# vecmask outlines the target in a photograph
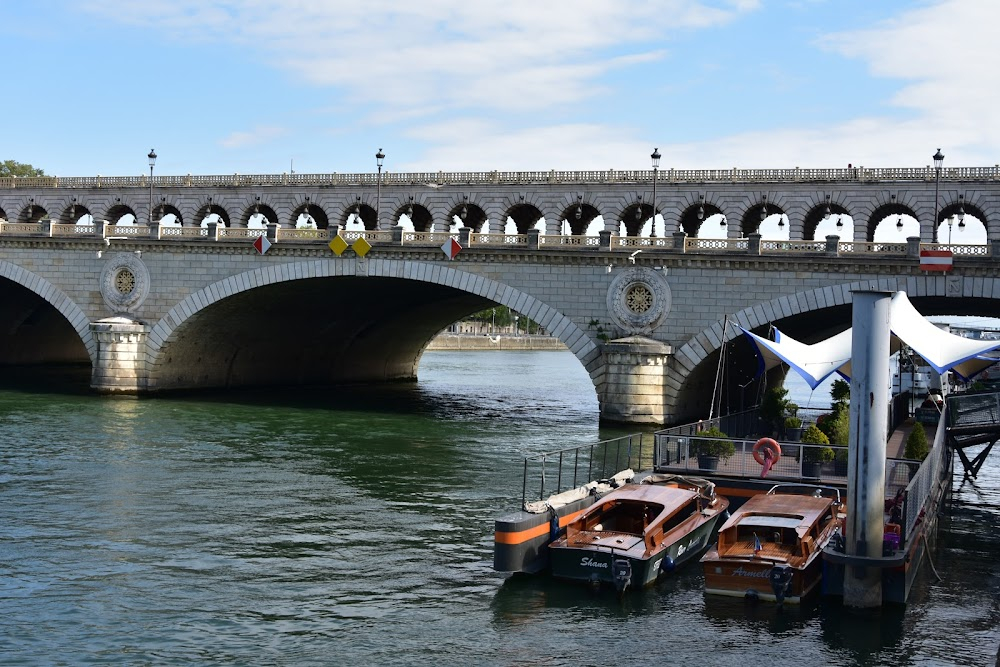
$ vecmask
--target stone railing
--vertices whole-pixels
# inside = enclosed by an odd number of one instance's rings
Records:
[[[271,223],[265,228],[230,228],[218,223],[210,223],[205,227],[185,227],[173,225],[113,225],[108,223],[82,224],[59,224],[47,219],[34,223],[11,223],[0,219],[0,239],[26,237],[115,239],[141,241],[146,239],[187,241],[191,240],[238,241],[265,236],[273,243],[326,244],[335,236],[340,236],[350,245],[362,237],[373,246],[440,247],[448,238],[455,238],[465,248],[497,248],[552,252],[597,252],[628,253],[633,257],[644,251],[669,254],[762,255],[882,256],[918,258],[920,249],[950,250],[956,258],[1000,258],[1000,239],[981,245],[968,244],[920,243],[914,237],[903,243],[840,241],[833,235],[824,241],[763,239],[757,234],[744,238],[694,238],[678,232],[669,237],[639,237],[617,236],[605,231],[596,236],[577,236],[543,235],[536,229],[524,234],[473,233],[467,228],[454,232],[416,232],[397,228],[390,230],[346,230],[333,226],[327,229],[299,228],[281,228]]]
[[[203,187],[342,186],[374,186],[380,183],[385,186],[444,185],[593,184],[640,183],[653,182],[653,170],[613,170],[567,171],[399,172],[367,173],[207,175],[153,176],[151,185],[160,188]],[[705,170],[671,169],[656,170],[655,177],[665,183],[893,182],[926,182],[935,180],[936,172],[932,166],[914,168],[875,168],[709,169]],[[0,189],[93,188],[115,189],[150,188],[150,177],[141,176],[48,177],[0,177]],[[989,167],[956,167],[941,169],[940,181],[1000,181],[1000,165]]]

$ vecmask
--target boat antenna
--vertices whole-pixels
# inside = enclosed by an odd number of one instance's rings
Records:
[[[726,315],[724,321],[724,326],[722,338],[722,343],[719,352],[719,357],[715,381],[713,388],[713,394],[708,417],[710,421],[712,419],[716,400],[716,396],[719,392],[720,379],[722,374],[722,369],[726,348],[726,338],[728,327],[728,315]],[[719,394],[720,398],[720,413],[721,411],[721,394]]]

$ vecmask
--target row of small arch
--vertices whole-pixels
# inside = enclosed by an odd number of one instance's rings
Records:
[[[476,232],[504,232],[509,218],[517,233],[525,233],[544,219],[546,232],[583,235],[599,215],[604,221],[604,228],[617,232],[622,226],[627,236],[641,236],[644,228],[649,229],[654,208],[639,197],[632,204],[623,204],[618,220],[609,225],[600,210],[579,196],[577,202],[568,206],[553,221],[532,203],[515,203],[499,216],[491,217],[478,205],[465,199],[452,205],[445,220],[436,221],[430,210],[419,202],[393,200],[390,215],[380,216],[376,209],[378,204],[357,197],[353,205],[341,208],[333,224],[347,226],[352,223],[369,230],[391,228],[405,215],[415,231],[446,231],[456,225],[469,227]],[[232,218],[227,207],[208,199],[197,209],[182,203],[188,214],[162,196],[154,205],[149,220],[196,226],[213,217],[226,226],[246,227],[269,221],[284,227],[300,226],[303,219],[319,229],[330,227],[331,219],[325,208],[306,197],[291,209],[290,215],[283,221],[275,209],[259,197],[250,205],[243,205],[237,218]],[[765,197],[744,209],[738,230],[729,229],[728,236],[745,236],[759,230],[762,220],[780,215],[779,225],[787,220],[791,228],[799,228],[803,239],[812,239],[820,222],[832,216],[854,218],[844,205],[827,200],[813,205],[798,224],[790,220],[784,206]],[[136,211],[144,208],[118,198],[98,217],[83,203],[52,202],[57,214],[53,217],[47,206],[32,198],[22,202],[14,221],[30,224],[46,218],[65,223],[75,223],[88,216],[115,222],[130,215],[138,222],[143,221]],[[663,235],[680,230],[695,238],[708,219],[728,223],[729,217],[720,206],[701,197],[671,215],[657,209],[658,227]],[[913,207],[899,202],[892,196],[875,205],[868,218],[865,236],[871,239],[880,222],[891,216],[919,218]],[[979,206],[960,195],[946,203],[938,210],[938,223],[970,215],[989,229],[987,216]],[[0,219],[12,220],[1,206]]]

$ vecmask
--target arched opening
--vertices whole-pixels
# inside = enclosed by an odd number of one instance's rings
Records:
[[[988,237],[985,222],[985,214],[975,205],[966,202],[961,194],[957,199],[942,208],[939,216],[940,222],[936,230],[937,243],[961,245],[982,245],[987,243]]]
[[[512,220],[517,234],[526,234],[529,229],[535,228],[544,221],[540,210],[530,204],[518,204],[511,208],[508,212],[507,216]]]
[[[866,240],[870,242],[894,242],[905,243],[908,236],[920,236],[920,226],[913,211],[908,207],[895,201],[895,195],[892,195],[889,202],[877,207],[870,216],[866,232]]]
[[[807,214],[804,220],[803,233],[803,239],[821,241],[830,235],[837,235],[843,240],[853,240],[853,233],[854,225],[853,218],[846,208],[828,198],[826,202],[811,209]]]
[[[116,200],[106,213],[105,218],[110,224],[115,225],[127,226],[136,224],[137,218],[136,214],[128,205],[121,203],[120,198]]]
[[[719,219],[724,217],[721,209],[717,206],[700,197],[698,202],[688,207],[682,212],[680,220],[680,228],[688,237],[706,237],[704,233],[718,233],[717,227],[725,227],[719,224]],[[708,238],[717,238],[719,235],[713,236],[709,235]],[[726,235],[723,228],[722,236]],[[714,219],[715,225],[711,224]]]

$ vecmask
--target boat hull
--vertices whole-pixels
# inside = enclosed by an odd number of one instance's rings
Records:
[[[813,558],[802,568],[787,567],[791,580],[785,587],[785,594],[780,601],[772,583],[772,576],[775,566],[781,567],[785,564],[765,560],[733,559],[717,558],[711,552],[703,559],[705,582],[705,590],[707,594],[782,602],[792,604],[798,604],[813,593],[819,590],[822,579],[821,559]]]
[[[559,579],[617,586],[615,575],[615,560],[627,560],[631,568],[630,588],[642,588],[652,585],[660,576],[665,575],[698,556],[710,543],[721,514],[717,513],[702,523],[695,529],[676,541],[663,545],[647,557],[636,557],[625,553],[625,549],[615,548],[608,544],[596,544],[583,547],[570,546],[557,542],[549,546],[550,567],[552,576]],[[631,535],[631,540],[623,543],[623,547],[642,540]]]

